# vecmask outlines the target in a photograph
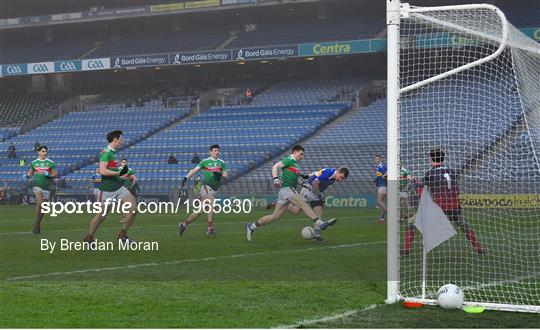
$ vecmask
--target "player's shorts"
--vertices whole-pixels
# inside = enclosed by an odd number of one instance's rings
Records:
[[[408,199],[409,197],[409,193],[405,191],[401,191],[400,193],[399,191],[399,197],[404,199]]]
[[[33,190],[34,194],[41,193],[44,200],[49,200],[50,198],[50,190],[46,190],[41,188],[42,187],[34,187]]]
[[[310,190],[304,187],[301,191],[300,194],[309,205],[313,208],[317,206],[324,206],[322,201]]]
[[[290,203],[291,203],[291,198],[295,196],[298,196],[298,193],[293,189],[289,187],[284,187],[279,190],[277,203],[286,205]]]
[[[459,209],[451,210],[445,210],[443,211],[446,216],[448,217],[449,221],[454,221],[456,222],[461,221],[462,217],[461,219],[462,211],[460,207]]]
[[[105,202],[108,199],[112,201],[113,199],[118,200],[126,199],[128,197],[133,197],[130,192],[129,192],[125,186],[122,186],[122,187],[115,191],[104,191],[100,190],[99,193],[99,199],[97,199],[101,202]]]
[[[99,188],[93,188],[93,192],[95,200],[95,201],[99,201],[99,198],[100,192]]]
[[[377,193],[380,194],[387,194],[387,187],[385,186],[381,186],[377,188]]]
[[[198,193],[197,194],[200,198],[204,199],[210,196],[211,195],[215,195],[215,193],[216,193],[214,189],[207,185],[202,185]]]

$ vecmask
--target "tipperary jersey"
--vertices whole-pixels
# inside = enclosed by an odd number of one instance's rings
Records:
[[[324,191],[331,185],[335,182],[335,179],[331,179],[331,178],[337,170],[333,168],[325,168],[311,174],[308,180],[309,185],[310,184],[311,186],[316,179],[319,183],[319,190],[321,193]]]
[[[100,174],[94,174],[92,177],[92,187],[95,189],[99,189],[100,185],[102,179]]]
[[[380,164],[376,166],[376,176],[375,183],[377,187],[383,187],[387,186],[387,180],[382,176],[386,175],[387,171],[387,165],[383,162],[380,163]]]

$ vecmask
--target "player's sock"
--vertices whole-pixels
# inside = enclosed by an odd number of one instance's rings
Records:
[[[321,225],[324,225],[324,221],[323,221],[320,219],[316,219],[315,222],[315,228],[320,228]]]
[[[405,234],[404,241],[403,250],[404,254],[408,254],[410,250],[411,244],[413,243],[415,234],[415,230],[414,226],[410,226],[407,230]]]
[[[465,229],[464,231],[467,239],[477,252],[483,251],[483,249],[481,245],[477,240],[477,238],[474,230],[470,229]]]
[[[249,226],[250,231],[251,230],[255,230],[258,226],[256,222],[253,223],[252,222]]]
[[[86,235],[84,239],[84,241],[88,241],[90,242],[94,240],[93,235]]]

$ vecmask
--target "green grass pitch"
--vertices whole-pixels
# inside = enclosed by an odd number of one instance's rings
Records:
[[[311,224],[302,216],[287,215],[281,220],[257,231],[251,243],[246,242],[244,224],[266,214],[267,210],[255,210],[249,215],[216,215],[217,239],[206,238],[206,220],[204,216],[188,227],[182,239],[177,234],[178,215],[139,215],[129,235],[138,241],[159,241],[159,251],[56,251],[52,254],[40,250],[40,238],[82,240],[91,218],[87,215],[62,215],[55,218],[45,217],[42,235],[32,235],[33,208],[25,206],[0,206],[0,262],[1,268],[0,307],[0,327],[102,327],[157,327],[238,327],[263,328],[292,325],[315,327],[530,327],[539,325],[539,315],[490,311],[477,315],[468,315],[461,311],[444,311],[433,306],[417,310],[406,310],[399,305],[383,306],[386,289],[386,226],[375,223],[377,210],[327,209],[327,216],[338,217],[338,223],[324,233],[329,243],[317,244],[301,239],[300,228]],[[118,214],[106,220],[96,235],[98,239],[113,241],[120,226]],[[308,321],[345,313],[347,317],[329,318],[313,323]],[[378,307],[363,310],[372,304]]]

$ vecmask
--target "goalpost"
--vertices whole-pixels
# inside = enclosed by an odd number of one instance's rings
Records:
[[[540,313],[540,45],[515,28],[498,8],[488,4],[429,7],[415,7],[397,0],[387,0],[388,54],[388,139],[387,143],[388,179],[388,286],[387,303],[401,300],[435,304],[437,288],[451,282],[462,288],[465,294],[465,305],[486,307],[492,309]],[[423,236],[406,217],[410,210],[416,213],[418,200],[414,189],[410,189],[408,199],[400,195],[398,161],[402,162],[412,176],[422,179],[431,165],[428,153],[432,147],[441,147],[446,154],[444,164],[458,173],[462,221],[451,221],[457,233],[428,253],[423,245]]]

